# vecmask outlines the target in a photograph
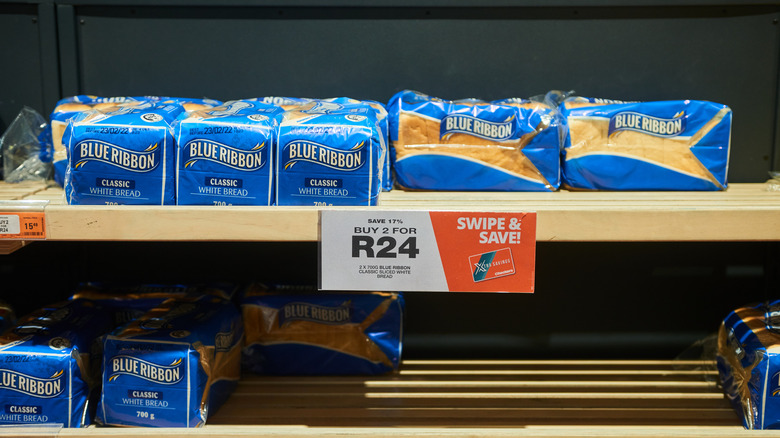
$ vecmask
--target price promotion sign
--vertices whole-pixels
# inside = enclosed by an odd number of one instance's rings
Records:
[[[320,220],[320,290],[424,291],[461,292],[515,292],[532,293],[534,288],[536,228],[536,213],[492,212],[322,210]]]
[[[41,240],[45,239],[44,212],[7,213],[0,212],[0,239],[25,240]]]

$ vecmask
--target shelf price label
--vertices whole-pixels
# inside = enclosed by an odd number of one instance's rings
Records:
[[[44,212],[8,213],[0,212],[0,239],[19,240],[41,240],[45,239]]]
[[[320,290],[430,291],[455,292],[534,292],[536,220],[536,213],[496,212],[381,211],[358,210],[322,210],[320,214]]]

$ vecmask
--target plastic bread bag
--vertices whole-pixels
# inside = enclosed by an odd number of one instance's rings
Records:
[[[348,104],[355,104],[360,103],[368,105],[374,110],[377,122],[380,132],[380,141],[383,146],[381,161],[383,166],[382,171],[382,184],[381,189],[384,191],[391,191],[393,183],[391,173],[391,165],[389,153],[389,123],[387,110],[385,105],[379,102],[371,100],[360,100],[344,97],[339,98],[334,98],[322,99],[326,102],[330,102]]]
[[[284,111],[295,109],[317,99],[294,97],[272,96],[264,96],[266,97],[242,99],[249,101],[255,101],[275,105],[282,108]]]
[[[65,148],[62,144],[62,139],[68,120],[80,112],[98,109],[106,110],[115,106],[138,102],[176,103],[183,106],[185,110],[189,111],[219,106],[222,102],[216,100],[204,98],[187,98],[152,96],[130,96],[102,97],[91,95],[78,95],[59,100],[50,115],[52,130],[52,136],[55,158],[64,159]]]
[[[352,206],[376,205],[382,182],[386,149],[375,109],[364,103],[340,103],[318,100],[283,113],[279,126],[276,155],[275,185],[277,205]]]
[[[68,151],[68,165],[65,182],[65,194],[68,204],[111,205],[131,204],[136,205],[175,205],[175,147],[172,125],[177,116],[185,110],[181,105],[174,103],[166,104],[146,101],[125,103],[102,110],[98,109],[79,113],[69,120],[63,139]]]
[[[174,127],[177,148],[176,187],[176,197],[178,205],[212,205],[219,206],[242,205],[273,205],[273,157],[278,123],[277,117],[283,110],[277,106],[254,101],[230,101],[221,106],[184,113],[179,116]]]
[[[48,126],[44,118],[33,109],[25,106],[14,119],[0,138],[0,149],[2,153],[3,171],[3,177],[6,182],[13,183],[28,181],[46,181],[52,176],[52,166],[47,146],[47,132]]]
[[[171,103],[175,103],[181,105],[185,111],[191,111],[206,110],[223,105],[224,102],[218,100],[206,98],[194,98],[172,97],[167,97],[163,98],[160,98],[160,103],[164,104]]]
[[[316,289],[283,285],[267,285],[256,283],[248,288],[241,300],[241,305],[245,327],[245,345],[243,359],[245,369],[258,374],[287,375],[373,375],[389,373],[398,369],[401,357],[404,303],[402,295],[395,293],[318,293]]]
[[[411,90],[404,90],[393,96],[388,105],[392,163],[397,184],[403,188],[425,190],[511,191],[555,191],[560,185],[559,149],[560,145],[555,109],[541,101],[516,98],[512,98],[489,102],[477,99],[450,101],[430,96]]]
[[[82,299],[94,301],[106,312],[111,314],[114,326],[119,326],[130,322],[170,299],[196,295],[210,294],[228,300],[232,300],[238,289],[236,285],[229,283],[195,284],[117,283],[87,282],[79,285],[70,298],[72,300]]]
[[[647,102],[625,102],[613,100],[578,97],[569,97],[560,105],[560,112],[566,121],[567,131],[562,158],[563,181],[566,188],[590,190],[722,190],[726,188],[731,135],[732,112],[727,106],[711,102],[690,100]]]
[[[770,301],[736,309],[723,320],[718,333],[718,346],[717,365],[723,390],[746,429],[780,429],[780,301]]]
[[[103,343],[102,388],[95,421],[104,425],[163,427],[199,427],[205,425],[208,419],[232,393],[240,377],[243,328],[239,311],[233,303],[215,295],[203,294],[171,299],[105,337]]]
[[[67,152],[61,141],[69,120],[79,113],[96,109],[106,110],[118,105],[127,105],[133,102],[155,102],[176,103],[184,107],[186,111],[209,108],[220,105],[220,101],[204,98],[188,98],[153,96],[126,96],[104,97],[92,95],[79,95],[68,97],[58,101],[50,115],[50,141],[49,154],[52,158],[55,170],[55,181],[64,186],[64,180],[67,163]]]
[[[776,171],[770,171],[769,174],[770,179],[767,182],[767,191],[780,191],[780,172]]]
[[[303,106],[317,101],[341,104],[365,104],[374,109],[381,136],[380,140],[384,146],[383,158],[380,158],[383,164],[381,189],[384,191],[391,191],[393,183],[392,179],[388,137],[389,133],[388,116],[387,110],[384,104],[371,100],[362,100],[346,97],[327,98],[323,99],[270,96],[253,99],[254,100],[276,105],[281,107],[286,111],[298,109],[302,109]]]
[[[4,408],[0,415],[0,425],[61,425],[65,427],[83,427],[91,423],[90,407],[94,405],[91,394],[98,387],[97,368],[99,357],[98,339],[113,328],[112,317],[91,300],[71,300],[41,308],[19,320],[14,327],[0,335],[0,398],[3,402]]]
[[[134,102],[154,101],[158,99],[154,97],[127,97],[123,96],[113,97],[102,97],[91,95],[78,95],[65,98],[57,102],[49,117],[51,129],[51,145],[50,154],[55,167],[55,178],[64,186],[65,167],[67,164],[67,152],[62,140],[63,135],[68,123],[68,120],[81,112],[97,109],[106,109],[121,104]]]

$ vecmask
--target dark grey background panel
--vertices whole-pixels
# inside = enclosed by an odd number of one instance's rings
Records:
[[[325,3],[321,0],[67,0],[67,5],[84,6],[90,5],[105,6],[169,6],[182,7],[205,6],[226,7],[230,6],[277,7],[315,7],[320,8],[343,7],[481,7],[625,7],[704,6],[723,6],[730,7],[748,4],[753,5],[776,6],[780,5],[779,0],[751,0],[747,2],[739,0],[329,0]],[[46,0],[0,0],[0,3],[39,3]]]
[[[61,92],[59,81],[59,62],[57,38],[56,9],[53,3],[40,3],[38,6],[38,27],[40,46],[41,72],[41,87],[43,102],[42,108],[45,116],[60,98]]]
[[[386,101],[396,92],[407,87],[445,98],[479,97],[489,99],[514,96],[525,97],[556,89],[574,90],[581,95],[631,100],[702,99],[727,104],[735,111],[730,176],[732,182],[763,182],[773,160],[778,70],[778,8],[772,6],[738,7],[512,8],[311,8],[109,7],[76,7],[79,92],[103,95],[171,95],[228,99],[273,95],[323,97],[343,95]]]
[[[717,332],[719,325],[731,310],[749,303],[778,298],[777,268],[778,242],[629,243],[578,243],[538,242],[535,294],[447,293],[406,292],[405,358],[673,358],[697,341]],[[284,282],[317,284],[317,243],[311,242],[145,242],[46,242],[0,257],[0,274],[4,280],[1,296],[22,315],[42,305],[68,298],[80,281],[186,284],[213,281],[228,281],[244,284],[249,281]],[[58,260],[46,266],[48,276],[40,277],[41,260]]]
[[[0,4],[0,63],[0,117],[0,134],[2,134],[24,105],[28,106],[40,112],[45,108],[42,86],[42,72],[39,30],[38,5]],[[56,63],[52,67],[56,69]]]
[[[74,14],[75,14],[73,6],[69,5],[57,5],[56,9],[57,23],[57,35],[58,50],[60,62],[60,73],[59,78],[63,97],[80,94],[79,78],[78,57],[77,45],[78,41],[76,28],[77,24]]]

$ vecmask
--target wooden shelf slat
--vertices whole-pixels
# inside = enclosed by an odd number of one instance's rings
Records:
[[[376,210],[537,211],[537,241],[595,242],[656,241],[780,241],[780,192],[767,192],[765,184],[732,184],[724,192],[571,192],[564,190],[556,192],[412,192],[397,190],[382,193]],[[47,240],[109,241],[318,241],[319,207],[219,207],[197,206],[70,206],[65,203],[62,189],[40,184],[21,187],[0,183],[0,198],[50,201],[46,208]],[[348,210],[364,210],[368,207],[327,207]]]
[[[406,361],[394,375],[361,377],[341,376],[304,377],[246,376],[225,406],[216,413],[210,424],[256,425],[263,434],[267,427],[302,425],[315,429],[343,427],[349,430],[379,431],[377,436],[405,436],[411,429],[423,427],[435,437],[454,428],[482,428],[475,436],[492,436],[496,428],[506,428],[518,436],[537,436],[535,427],[550,426],[544,431],[552,436],[567,436],[567,425],[580,425],[579,436],[631,436],[623,426],[663,426],[717,425],[739,435],[742,430],[736,415],[715,383],[714,363],[703,361]],[[724,429],[714,428],[711,436],[716,436]],[[433,377],[447,376],[447,380],[429,380]],[[672,434],[679,433],[680,429],[668,429]],[[539,380],[540,375],[552,380]],[[500,372],[501,380],[493,379]]]
[[[193,436],[301,438],[314,437],[506,437],[672,437],[752,437],[757,432],[743,429],[736,414],[715,383],[711,371],[715,363],[703,361],[578,361],[572,360],[516,361],[408,361],[408,368],[439,376],[457,368],[469,371],[439,382],[408,373],[379,376],[295,376],[283,377],[245,375],[226,404],[210,416],[206,426],[199,429],[181,429],[105,428],[93,426],[82,429],[39,429],[37,435],[26,429],[11,430],[19,436],[86,437],[189,437]],[[512,370],[521,371],[495,381],[480,375],[480,371]],[[578,372],[599,374],[600,380],[576,379]],[[535,376],[545,374],[560,380],[540,381]],[[762,431],[761,436],[780,436],[780,431]],[[645,373],[641,379],[624,379],[637,373]]]

